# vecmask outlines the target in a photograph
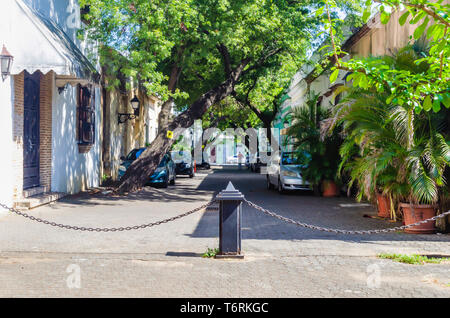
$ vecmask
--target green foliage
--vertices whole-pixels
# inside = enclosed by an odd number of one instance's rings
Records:
[[[347,96],[333,110],[331,130],[338,125],[342,125],[345,135],[345,141],[340,151],[342,158],[340,171],[347,171],[351,176],[350,186],[356,182],[359,187],[358,199],[365,197],[373,200],[375,193],[382,192],[397,201],[406,201],[420,203],[435,203],[439,197],[439,191],[445,184],[444,172],[449,165],[450,148],[445,139],[448,135],[449,128],[444,118],[448,117],[448,113],[445,109],[438,113],[424,112],[417,114],[405,104],[399,105],[397,101],[390,99],[387,92],[379,92],[373,88],[363,89],[359,87],[346,88]],[[407,52],[411,52],[411,47],[407,47],[394,56],[380,58],[388,61],[397,68],[409,69],[412,74],[417,66],[412,59],[405,58]],[[409,68],[407,61],[411,63]]]
[[[279,68],[275,69],[269,69],[254,71],[248,74],[236,88],[236,100],[242,104],[250,108],[258,117],[263,122],[263,126],[269,124],[273,120],[281,105],[289,97],[286,93],[292,79],[292,75],[298,70],[298,66],[295,60],[290,57],[282,59]]]
[[[408,22],[417,25],[413,35],[414,40],[426,39],[428,47],[427,53],[415,57],[414,62],[419,67],[424,63],[429,66],[420,72],[412,72],[408,69],[394,68],[383,60],[375,59],[351,59],[345,63],[340,57],[348,53],[341,51],[339,38],[334,36],[337,26],[334,20],[329,17],[326,27],[334,44],[333,50],[327,54],[338,62],[332,69],[333,73],[329,80],[333,82],[337,78],[336,71],[341,70],[353,72],[347,80],[353,80],[354,85],[363,89],[374,88],[380,93],[386,93],[389,100],[395,100],[399,105],[404,105],[418,113],[424,110],[438,112],[442,106],[449,107],[450,93],[449,81],[450,77],[450,41],[449,37],[450,17],[450,5],[445,3],[441,0],[436,1],[418,0],[409,1],[397,0],[377,0],[381,22],[387,24],[390,20],[393,13],[398,10],[406,10],[399,18],[399,24],[403,25]],[[363,16],[366,21],[370,17],[373,1],[368,0]],[[335,4],[333,0],[326,0],[327,6],[332,9]]]
[[[241,128],[246,129],[252,127],[257,127],[260,125],[260,121],[256,115],[250,109],[239,103],[231,97],[227,97],[219,103],[213,106],[206,112],[202,118],[203,130],[211,127],[215,127],[221,130],[225,130],[227,128]]]
[[[211,249],[213,248],[208,248],[206,252],[204,253],[202,257],[205,258],[213,258],[219,253],[219,249],[217,248]]]
[[[149,94],[156,94],[166,101],[171,95],[181,109],[185,108],[200,96],[223,81],[226,77],[224,57],[218,48],[222,45],[227,49],[231,69],[245,59],[249,60],[247,77],[264,77],[278,69],[283,78],[291,78],[297,69],[291,65],[301,65],[310,47],[310,42],[320,31],[321,21],[311,14],[311,10],[320,5],[319,0],[309,0],[300,2],[259,0],[154,0],[80,0],[81,5],[90,4],[90,11],[85,17],[90,23],[85,31],[94,39],[105,45],[100,51],[102,64],[106,66],[111,75],[121,72],[126,77],[132,77],[148,89]],[[168,89],[168,83],[174,64],[182,70],[176,88],[172,91]],[[118,84],[113,78],[109,83]]]
[[[171,148],[171,151],[192,151],[192,147],[191,142],[190,140],[186,140],[186,138],[184,135],[180,135],[174,143]]]
[[[292,117],[292,125],[288,130],[288,135],[294,140],[293,144],[300,160],[304,166],[302,176],[312,184],[318,186],[323,180],[335,180],[340,158],[339,153],[339,148],[342,141],[337,132],[334,133],[322,140],[321,136],[320,125],[321,121],[328,117],[328,112],[323,109],[319,102],[319,95],[311,93],[309,98],[303,107],[296,108],[291,115]]]
[[[380,254],[376,257],[383,259],[389,259],[402,263],[417,265],[423,265],[427,263],[431,263],[438,264],[444,262],[450,262],[450,258],[445,258],[435,257],[429,256],[431,257],[415,254],[411,255],[401,254]]]

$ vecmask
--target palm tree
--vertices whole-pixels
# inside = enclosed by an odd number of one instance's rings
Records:
[[[292,125],[288,130],[288,134],[293,141],[294,149],[296,149],[297,154],[304,167],[301,175],[312,184],[316,195],[319,191],[319,187],[322,181],[327,180],[335,180],[337,169],[339,162],[339,147],[341,143],[340,137],[337,132],[329,136],[325,140],[321,140],[321,122],[329,116],[329,112],[324,109],[320,104],[319,95],[311,92],[303,107],[299,107],[294,109],[291,114],[292,120]]]

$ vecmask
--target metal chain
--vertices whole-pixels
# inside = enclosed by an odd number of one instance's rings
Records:
[[[62,228],[70,230],[80,231],[95,232],[117,232],[137,230],[151,227],[171,222],[185,217],[207,208],[217,201],[214,198],[213,200],[204,205],[174,217],[151,223],[135,226],[124,227],[114,228],[99,228],[83,227],[60,224],[39,218],[9,207],[1,203],[0,202],[0,206],[18,215],[29,219],[33,221],[56,227]]]
[[[0,206],[18,215],[40,223],[69,230],[93,232],[117,232],[137,230],[151,227],[171,222],[185,217],[207,208],[217,202],[216,198],[206,204],[177,216],[151,223],[136,226],[113,228],[99,228],[83,227],[60,224],[39,218],[9,207],[1,203]],[[242,200],[250,206],[263,213],[270,216],[285,222],[309,229],[333,233],[339,234],[358,235],[377,234],[398,231],[424,224],[444,217],[450,215],[450,211],[441,214],[433,217],[413,224],[378,230],[370,230],[354,231],[328,228],[302,223],[270,211],[246,199]]]
[[[289,223],[302,227],[310,229],[339,234],[360,235],[387,233],[402,230],[423,224],[427,223],[431,221],[435,221],[448,215],[450,215],[450,211],[441,214],[436,216],[413,224],[390,228],[378,230],[371,230],[355,231],[336,229],[327,228],[308,224],[296,221],[265,209],[258,205],[244,198],[244,202],[250,206],[263,213],[270,216],[283,221]]]

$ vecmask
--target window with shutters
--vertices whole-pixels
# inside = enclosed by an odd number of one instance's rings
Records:
[[[78,96],[77,119],[77,135],[79,150],[82,153],[88,152],[95,142],[95,95],[93,90],[91,87],[78,85]]]

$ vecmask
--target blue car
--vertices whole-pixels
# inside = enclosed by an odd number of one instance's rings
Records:
[[[158,167],[150,178],[148,184],[160,186],[164,188],[167,188],[169,184],[175,185],[176,176],[175,169],[175,165],[171,157],[170,152],[163,157],[163,158]],[[146,148],[139,148],[131,151],[126,157],[122,157],[122,162],[119,168],[119,178],[122,178],[129,166],[144,152]]]

